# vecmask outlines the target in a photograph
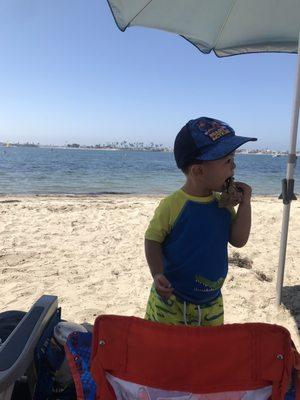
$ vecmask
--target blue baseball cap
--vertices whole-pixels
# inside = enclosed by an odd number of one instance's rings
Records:
[[[202,117],[189,121],[180,131],[175,139],[174,150],[174,154],[177,166],[180,168],[187,166],[196,161],[203,160],[203,161],[216,160],[224,157],[234,151],[245,143],[251,141],[256,141],[257,138],[244,137],[235,135],[235,131],[226,123],[218,120],[206,117]]]

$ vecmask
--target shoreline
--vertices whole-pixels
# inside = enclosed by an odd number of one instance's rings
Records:
[[[22,198],[26,199],[31,198],[66,198],[76,198],[80,199],[85,198],[90,198],[92,199],[97,198],[101,199],[101,198],[109,196],[114,197],[120,197],[124,198],[126,197],[133,198],[131,197],[152,198],[163,198],[167,196],[173,192],[167,193],[141,193],[121,192],[117,192],[103,191],[105,192],[95,193],[56,193],[30,194],[32,193],[24,194],[20,193],[14,194],[4,194],[0,193],[0,200],[3,198],[7,198],[11,199],[16,198]],[[252,199],[265,198],[272,198],[278,200],[282,203],[282,199],[279,199],[279,194],[252,194]],[[296,196],[300,196],[300,193],[295,193]]]
[[[0,311],[15,309],[27,311],[35,300],[43,294],[57,295],[62,309],[62,318],[70,321],[92,323],[97,315],[108,314],[133,315],[143,317],[152,280],[144,255],[144,233],[156,207],[162,196],[150,195],[52,196],[11,196],[0,196],[1,233],[0,260],[0,283],[3,289],[3,295],[0,300]],[[252,201],[253,219],[252,230],[247,246],[236,249],[229,245],[229,271],[223,290],[226,323],[262,322],[273,323],[284,326],[289,330],[296,345],[300,349],[299,334],[297,328],[300,324],[300,250],[299,246],[300,222],[298,215],[300,199],[292,202],[282,306],[278,309],[275,304],[276,282],[283,201],[274,196],[255,196]]]

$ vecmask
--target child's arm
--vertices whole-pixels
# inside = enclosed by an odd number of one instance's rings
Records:
[[[229,243],[236,247],[243,247],[247,242],[250,234],[251,224],[251,195],[252,191],[251,187],[244,183],[240,182],[234,182],[237,188],[241,189],[243,193],[243,198],[238,208],[236,216],[232,224]]]
[[[162,255],[161,244],[152,240],[145,239],[145,251],[146,257],[154,282],[157,293],[162,297],[169,298],[173,290],[170,283],[164,275],[163,272],[163,259]]]

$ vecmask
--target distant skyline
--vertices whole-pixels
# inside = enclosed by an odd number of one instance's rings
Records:
[[[257,137],[259,141],[243,147],[248,148],[287,150],[289,146],[289,134],[296,69],[296,55],[286,54],[262,54],[238,56],[219,59],[214,54],[204,55],[188,42],[176,35],[152,29],[132,28],[123,33],[117,28],[107,2],[102,0],[62,0],[55,2],[31,0],[3,0],[0,5],[0,142],[38,142],[43,145],[76,143],[88,145],[126,140],[130,142],[159,143],[172,147],[175,135],[188,120],[204,115],[218,118],[229,123],[238,134]]]
[[[121,141],[109,141],[102,143],[90,143],[88,144],[84,143],[66,142],[63,144],[59,144],[55,143],[45,144],[38,142],[19,142],[21,141],[13,142],[6,142],[0,141],[0,147],[24,147],[57,148],[94,149],[100,150],[103,149],[109,149],[132,150],[167,151],[173,151],[173,145],[163,145],[162,143],[148,142],[132,142],[125,140]],[[280,154],[288,153],[288,149],[284,150],[271,148],[263,148],[252,146],[249,149],[246,144],[237,149],[235,153],[267,153],[265,154],[282,153]],[[298,150],[297,152],[298,156],[300,152]]]

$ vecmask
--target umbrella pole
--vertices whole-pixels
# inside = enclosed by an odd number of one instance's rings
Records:
[[[280,248],[278,272],[277,277],[276,298],[276,302],[278,306],[281,304],[282,298],[282,289],[284,276],[287,242],[290,211],[291,201],[296,199],[294,192],[294,179],[293,179],[297,156],[296,155],[296,148],[300,100],[300,32],[299,34],[297,63],[296,86],[293,110],[292,115],[290,135],[290,148],[287,166],[287,170],[286,179],[283,179],[282,184],[282,195],[279,197],[283,199],[283,213]]]

